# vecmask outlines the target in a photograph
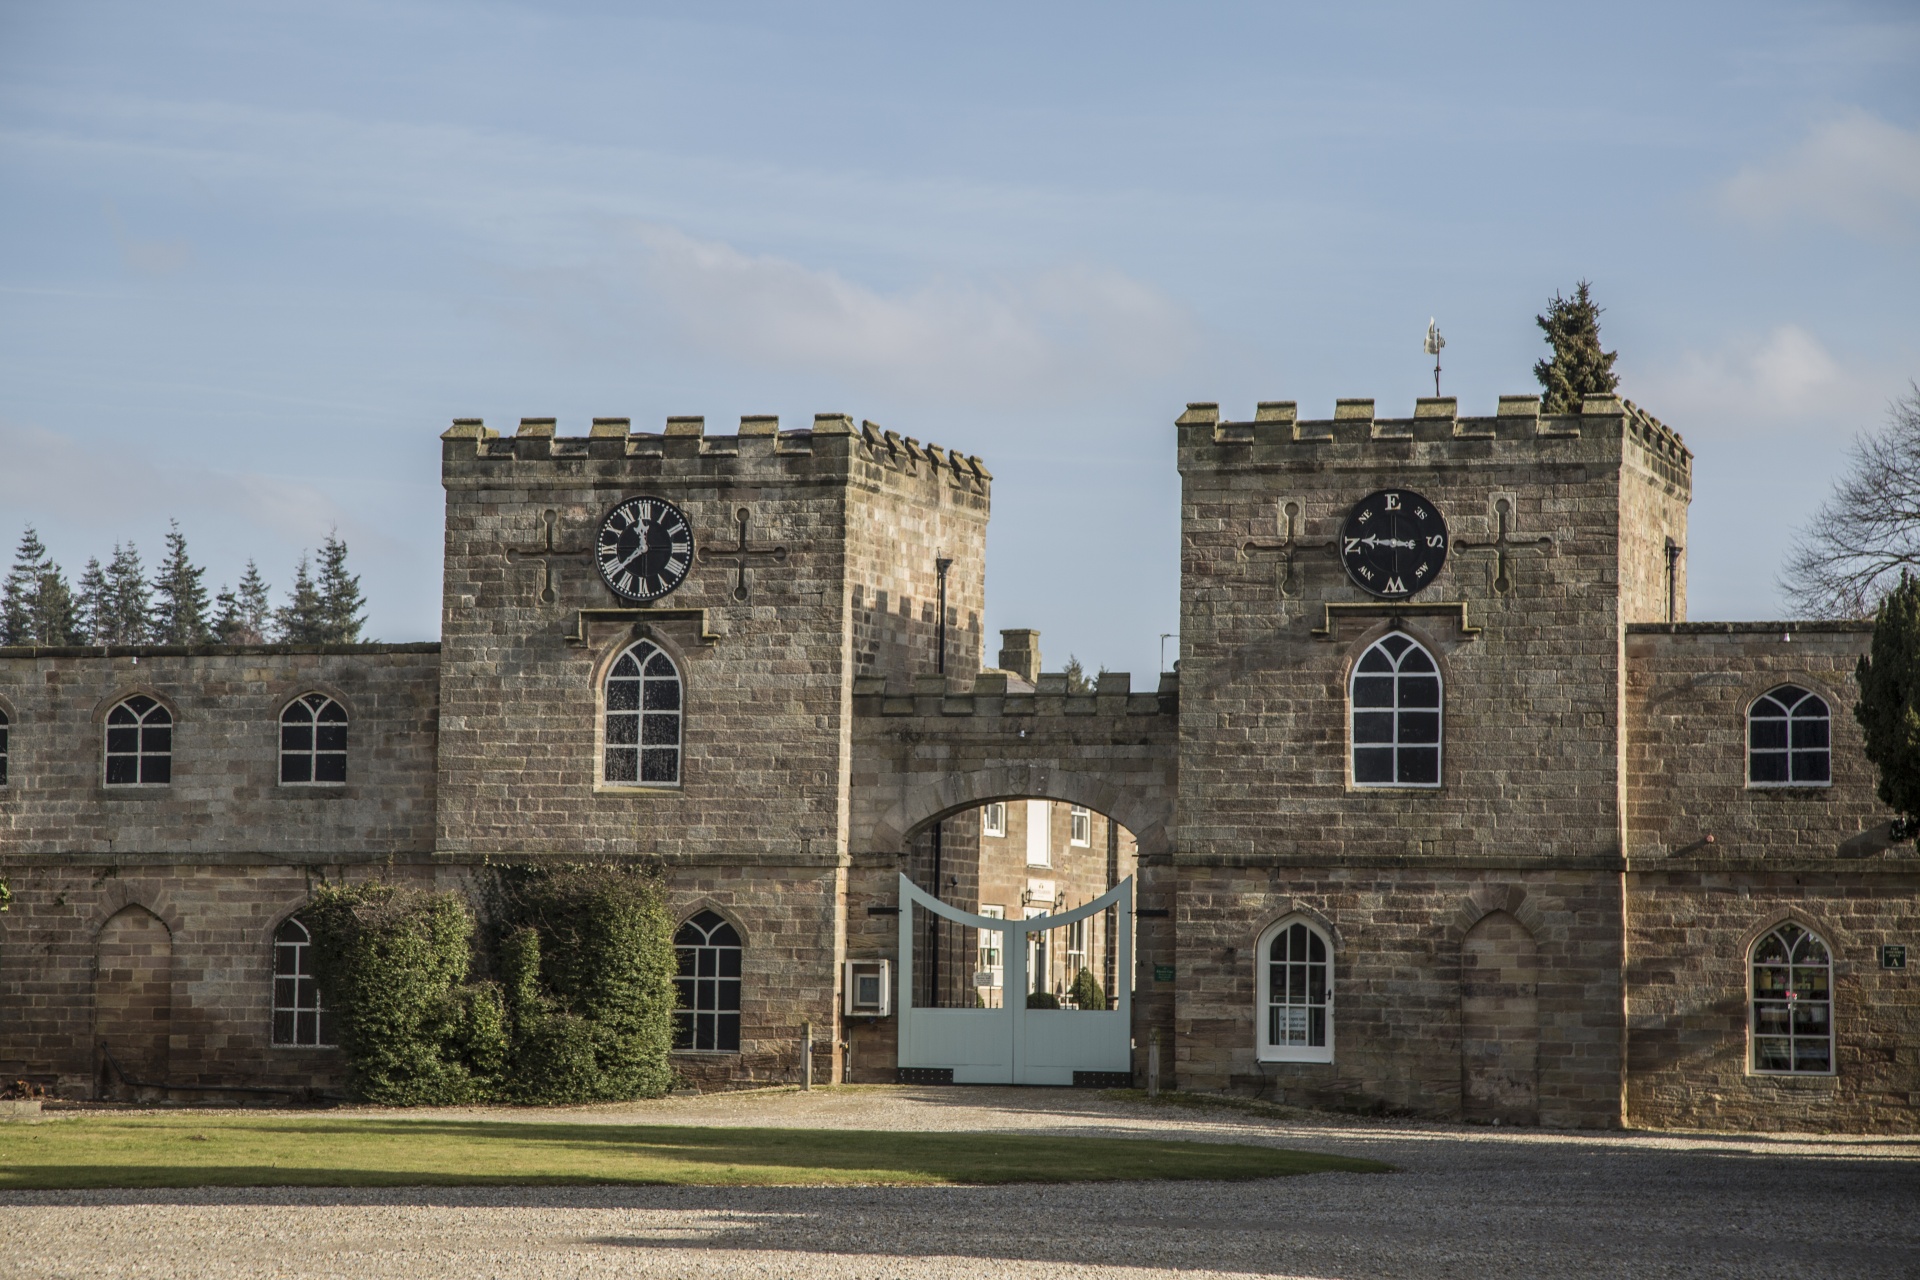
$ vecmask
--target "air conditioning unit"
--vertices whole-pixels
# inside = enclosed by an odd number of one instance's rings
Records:
[[[844,1011],[847,1016],[883,1017],[890,1016],[892,989],[890,960],[850,960],[845,963]]]

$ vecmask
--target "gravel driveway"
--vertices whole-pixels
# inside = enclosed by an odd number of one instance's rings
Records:
[[[0,1277],[534,1277],[1069,1277],[1118,1276],[1489,1277],[1920,1277],[1920,1139],[1603,1135],[1318,1119],[1276,1120],[1223,1111],[1158,1108],[1063,1090],[905,1088],[755,1093],[537,1113],[539,1118],[607,1122],[1030,1131],[1263,1143],[1384,1159],[1401,1170],[1387,1175],[1326,1174],[1250,1183],[1155,1183],[954,1188],[647,1188],[322,1190],[308,1189],[0,1193]],[[407,1115],[528,1119],[526,1112],[439,1112]]]

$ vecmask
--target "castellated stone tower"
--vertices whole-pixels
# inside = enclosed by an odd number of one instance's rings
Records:
[[[979,670],[990,476],[980,462],[836,415],[819,415],[808,430],[781,431],[775,418],[745,418],[736,437],[706,437],[701,418],[670,418],[663,433],[632,433],[625,419],[597,419],[587,439],[556,438],[552,420],[523,420],[516,436],[504,439],[475,421],[457,421],[442,439],[446,504],[438,852],[442,858],[638,855],[663,859],[680,914],[705,905],[731,918],[747,936],[748,981],[766,993],[754,1007],[781,1025],[742,1026],[743,1067],[777,1048],[789,1066],[800,1020],[812,1019],[827,1045],[844,930],[854,676],[934,673],[939,557],[947,559],[947,670]],[[671,788],[609,784],[601,774],[602,699],[608,668],[639,639],[657,643],[679,669],[685,697],[683,781]],[[667,499],[689,517],[696,549],[691,571],[675,592],[642,607],[619,599],[602,581],[589,553],[603,516],[636,494]]]
[[[1332,420],[1299,421],[1292,402],[1262,404],[1253,422],[1221,422],[1216,405],[1192,404],[1178,425],[1183,494],[1181,740],[1178,854],[1195,916],[1183,925],[1181,970],[1196,984],[1182,992],[1181,1074],[1211,1088],[1256,1071],[1250,1046],[1210,1041],[1226,994],[1207,991],[1222,956],[1299,902],[1329,904],[1348,930],[1365,918],[1372,948],[1354,957],[1337,1066],[1280,1068],[1305,1092],[1363,1094],[1413,1106],[1425,1090],[1459,1090],[1458,987],[1451,974],[1424,973],[1419,930],[1405,925],[1479,894],[1526,901],[1553,979],[1590,995],[1542,1018],[1538,1058],[1540,1114],[1548,1123],[1599,1124],[1618,1111],[1621,863],[1628,842],[1623,726],[1626,625],[1683,619],[1691,455],[1673,433],[1622,399],[1590,396],[1578,416],[1542,417],[1537,397],[1502,397],[1496,417],[1458,418],[1453,399],[1421,399],[1412,418],[1376,419],[1372,400],[1340,400]],[[1446,688],[1437,775],[1419,785],[1362,786],[1350,739],[1348,680],[1373,642],[1398,631],[1429,650]],[[1409,599],[1381,599],[1362,589],[1343,567],[1342,524],[1369,493],[1411,491],[1444,516],[1451,543],[1439,574]]]

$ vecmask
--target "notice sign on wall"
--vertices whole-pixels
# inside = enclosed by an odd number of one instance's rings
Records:
[[[1886,969],[1899,969],[1903,970],[1906,966],[1906,955],[1907,949],[1904,944],[1885,944],[1880,947],[1881,968]]]
[[[1170,964],[1155,964],[1154,969],[1154,981],[1159,982],[1170,982],[1174,980],[1175,974],[1174,966]]]

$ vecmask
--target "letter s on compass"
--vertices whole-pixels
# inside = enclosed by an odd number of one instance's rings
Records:
[[[1375,492],[1361,499],[1351,510],[1342,529],[1341,555],[1350,579],[1370,595],[1388,599],[1407,599],[1431,583],[1444,565],[1450,540],[1445,522],[1436,505],[1412,490],[1395,489]]]

